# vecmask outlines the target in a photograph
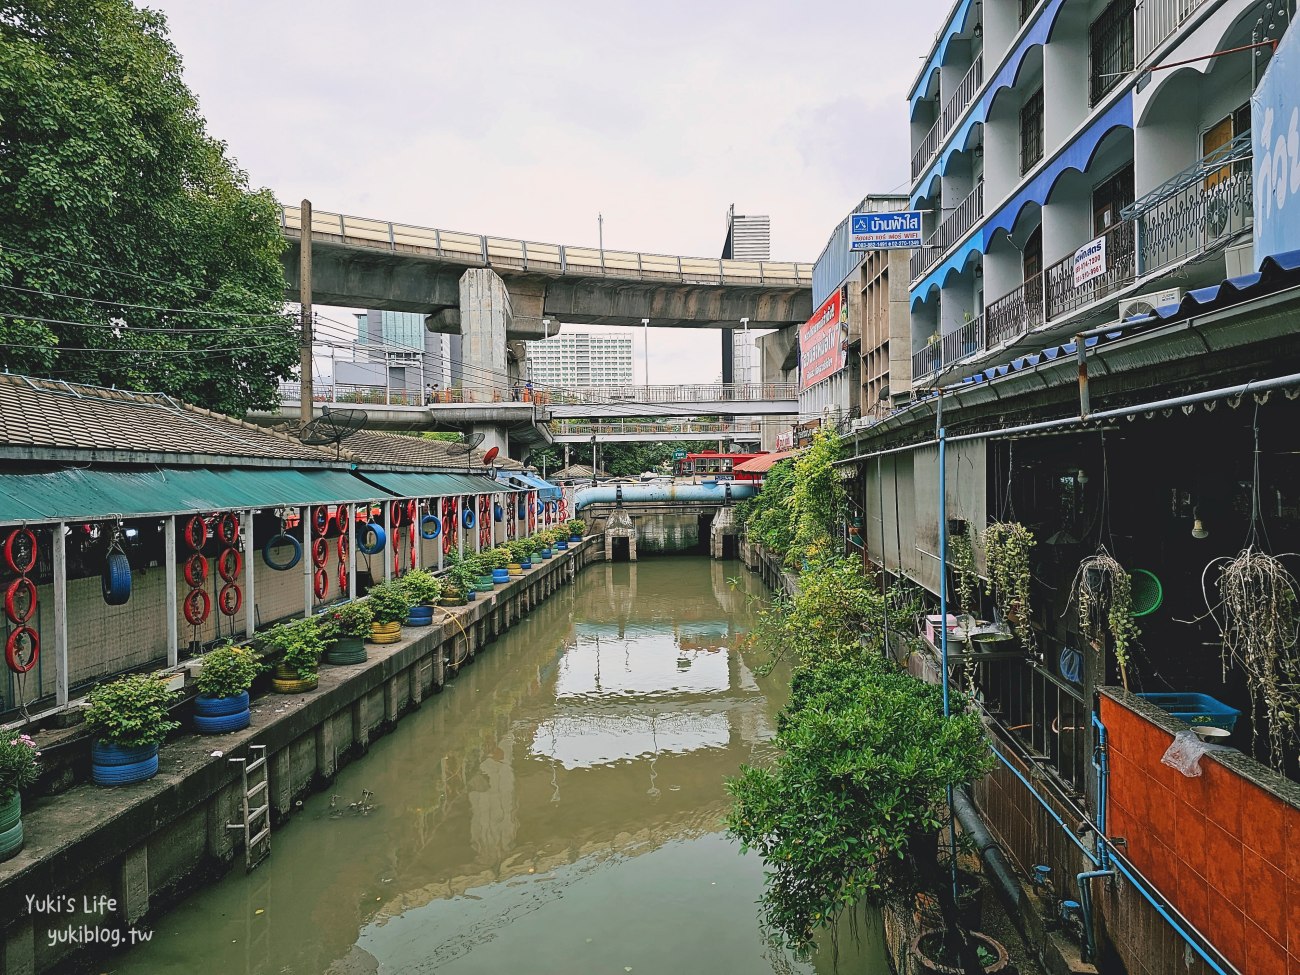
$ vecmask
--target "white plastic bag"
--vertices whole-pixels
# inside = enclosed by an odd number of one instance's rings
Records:
[[[1199,763],[1202,756],[1212,750],[1222,750],[1225,746],[1209,745],[1192,730],[1185,730],[1176,733],[1174,740],[1162,757],[1161,762],[1166,765],[1177,770],[1187,777],[1200,777],[1202,773]]]

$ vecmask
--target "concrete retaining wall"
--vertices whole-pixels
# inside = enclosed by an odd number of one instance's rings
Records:
[[[31,801],[23,816],[27,846],[14,858],[0,865],[1,974],[30,975],[68,968],[106,950],[104,945],[50,944],[49,931],[87,928],[126,936],[129,928],[160,913],[182,893],[220,876],[242,859],[243,832],[226,828],[240,818],[241,767],[229,759],[248,757],[250,744],[266,746],[272,823],[277,825],[293,812],[296,800],[328,783],[339,769],[454,676],[458,668],[591,562],[604,557],[597,539],[589,539],[465,607],[451,610],[448,621],[427,629],[405,628],[399,644],[368,647],[369,659],[364,665],[321,668],[318,690],[303,695],[268,695],[254,701],[252,726],[239,733],[210,738],[187,733],[162,747],[159,774],[148,782],[116,789],[82,784],[54,796]]]

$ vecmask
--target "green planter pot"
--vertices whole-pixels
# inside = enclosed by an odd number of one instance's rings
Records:
[[[364,639],[360,637],[346,636],[340,636],[325,655],[325,661],[332,665],[349,665],[366,662],[367,656]]]
[[[9,859],[16,855],[22,848],[24,840],[23,827],[21,819],[21,794],[15,789],[9,798],[0,807],[0,861]]]
[[[482,592],[491,592],[494,587],[493,577],[490,575],[479,577],[477,583],[477,591]]]

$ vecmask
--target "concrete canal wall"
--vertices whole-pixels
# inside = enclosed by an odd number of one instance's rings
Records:
[[[292,815],[300,798],[328,783],[342,765],[364,753],[370,742],[452,679],[459,668],[591,562],[604,557],[599,538],[589,538],[487,596],[445,615],[440,626],[404,629],[400,643],[369,647],[367,663],[343,667],[322,666],[318,689],[303,695],[266,695],[254,701],[252,726],[240,732],[211,737],[184,733],[161,749],[159,775],[143,784],[113,789],[81,783],[57,795],[31,800],[22,813],[27,845],[16,857],[0,865],[0,916],[3,920],[2,975],[28,975],[68,969],[149,928],[149,922],[184,892],[218,877],[243,860],[243,831],[227,827],[241,821],[243,783],[240,765],[230,759],[250,757],[249,745],[265,745],[273,827]],[[83,733],[58,746],[80,756],[72,764],[83,776],[88,766],[89,741]]]

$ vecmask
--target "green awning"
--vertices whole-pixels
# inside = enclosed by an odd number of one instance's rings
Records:
[[[262,468],[254,469],[155,469],[135,471],[72,469],[39,473],[0,473],[0,522],[40,522],[93,520],[311,504],[362,502],[384,497],[384,493],[358,477],[339,471]]]
[[[498,493],[509,493],[515,489],[508,485],[484,476],[454,473],[375,472],[359,471],[359,477],[400,497],[413,498]]]

